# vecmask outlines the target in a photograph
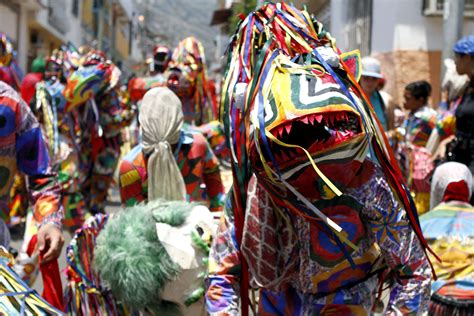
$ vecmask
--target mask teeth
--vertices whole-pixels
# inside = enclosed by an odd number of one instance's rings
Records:
[[[334,125],[334,121],[335,119],[334,115],[330,114],[328,117],[328,119],[332,126]]]
[[[315,117],[314,116],[310,116],[309,119],[311,125],[314,125]]]
[[[322,115],[318,115],[315,117],[319,124],[320,123],[321,123],[323,119],[323,116]]]

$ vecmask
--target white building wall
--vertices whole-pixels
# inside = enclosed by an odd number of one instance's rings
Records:
[[[67,32],[65,36],[67,41],[69,41],[73,43],[76,47],[78,47],[82,44],[81,39],[82,41],[82,32],[81,19],[82,9],[82,1],[79,1],[79,12],[77,17],[73,15],[72,10],[72,1],[68,0],[68,10],[67,8],[68,14],[68,19],[70,22],[70,28],[68,32]]]
[[[443,48],[443,16],[424,16],[422,13],[422,0],[373,0],[372,48],[372,53],[382,53],[397,50],[410,50],[441,51]],[[474,34],[474,20],[465,18],[463,28],[463,35]]]
[[[423,0],[373,0],[372,30],[371,49],[372,53],[383,53],[398,50],[410,50],[441,51],[443,47],[443,16],[424,16],[422,13],[422,4]],[[357,32],[357,30],[347,28],[347,2],[357,0],[331,0],[331,27],[330,32],[336,38],[338,45],[342,50],[347,51],[354,48],[347,47],[347,32]],[[474,18],[464,18],[463,35],[474,34]]]
[[[16,12],[15,12],[9,7],[5,5],[0,3],[0,32],[4,33],[9,37],[16,42],[18,38],[17,29],[18,16]]]
[[[347,43],[347,38],[345,34],[346,18],[345,20],[346,12],[344,9],[347,0],[331,0],[330,8],[331,12],[331,25],[329,31],[336,40],[337,45],[341,50],[346,51],[350,50]]]
[[[26,70],[27,68],[27,62],[29,42],[29,37],[28,24],[29,12],[23,5],[20,12],[19,27],[19,37],[20,41],[18,43],[18,62],[21,69]]]
[[[72,10],[72,1],[66,0],[64,6],[63,17],[68,26],[67,31],[63,33],[50,24],[48,20],[48,9],[41,10],[37,12],[35,17],[38,23],[52,34],[63,41],[65,43],[69,41],[78,47],[81,43],[81,34],[82,30],[80,16],[81,18],[81,11],[79,8],[79,13],[77,17],[73,15]],[[79,5],[81,9],[81,1],[79,1]]]

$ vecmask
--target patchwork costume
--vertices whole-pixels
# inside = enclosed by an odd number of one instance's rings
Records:
[[[100,296],[93,298],[99,307],[91,306],[93,310],[104,310],[117,304],[111,304],[109,289],[122,305],[136,312],[157,315],[199,315],[204,313],[204,282],[206,275],[210,243],[214,229],[214,217],[206,206],[186,202],[186,194],[193,186],[197,188],[195,183],[186,183],[181,166],[190,167],[191,174],[186,174],[187,180],[195,180],[194,172],[202,170],[202,166],[196,169],[194,163],[203,164],[202,149],[207,149],[204,137],[199,134],[189,142],[183,137],[190,137],[182,132],[183,114],[181,103],[178,97],[168,88],[154,88],[147,92],[144,96],[139,118],[142,137],[141,146],[138,150],[146,164],[121,175],[121,184],[136,173],[147,175],[144,182],[138,176],[138,182],[121,193],[125,194],[132,190],[142,192],[142,185],[146,185],[146,196],[140,195],[148,202],[138,204],[124,210],[110,218],[98,236],[96,244],[94,237],[88,240],[86,245],[91,245],[84,258],[79,249],[72,247],[75,262],[70,269],[72,278],[69,305],[73,307],[75,292],[79,297],[81,310],[88,310],[88,291],[81,288],[80,281],[85,280],[87,288],[98,292]],[[178,153],[186,153],[185,144],[190,150],[192,155],[199,155],[193,158],[176,159],[170,144],[175,144]],[[83,276],[77,266],[87,267],[88,277]],[[93,267],[88,266],[91,257],[95,257]],[[95,229],[92,236],[97,236],[98,229]],[[132,202],[137,203],[136,197]]]
[[[38,119],[41,125],[43,132],[47,139],[48,151],[52,161],[53,169],[58,175],[58,180],[61,186],[61,201],[65,213],[64,226],[73,230],[81,227],[84,221],[85,209],[85,204],[83,196],[80,190],[80,184],[83,180],[80,173],[80,167],[79,158],[80,152],[77,145],[80,137],[77,112],[66,112],[66,100],[63,94],[65,87],[62,78],[66,76],[69,72],[75,69],[68,67],[67,52],[62,50],[58,50],[48,59],[46,65],[47,71],[47,75],[44,80],[37,83],[35,93],[31,100],[30,106]]]
[[[101,52],[91,51],[87,55],[83,64],[69,76],[64,95],[67,101],[66,112],[75,111],[79,113],[80,138],[77,144],[80,152],[80,169],[84,180],[81,184],[81,190],[85,200],[87,210],[94,212],[103,212],[104,205],[120,155],[120,147],[122,142],[120,132],[121,128],[130,124],[134,114],[118,90],[117,86],[121,72],[111,61],[106,61]]]
[[[217,113],[214,113],[208,89],[208,81],[205,66],[205,58],[203,44],[193,37],[188,37],[181,41],[175,49],[172,56],[172,61],[170,62],[168,74],[168,87],[176,93],[180,98],[182,102],[185,122],[189,124],[198,126],[211,121],[217,117]]]
[[[382,274],[391,270],[393,278],[387,312],[422,314],[428,307],[431,268],[424,251],[426,243],[422,236],[415,209],[387,140],[372,108],[357,84],[360,73],[360,57],[357,52],[341,53],[323,26],[306,12],[283,3],[270,3],[251,13],[240,25],[230,44],[227,69],[222,91],[221,111],[228,143],[232,151],[234,183],[211,250],[206,298],[208,311],[212,315],[238,315],[240,298],[242,315],[248,314],[250,286],[259,290],[258,315],[310,315],[315,314],[365,315],[372,313]]]
[[[60,185],[56,182],[55,177],[51,170],[50,160],[40,127],[35,117],[29,108],[15,91],[4,82],[0,81],[0,117],[4,123],[0,137],[1,154],[0,159],[1,178],[0,193],[0,206],[3,221],[8,221],[9,207],[9,194],[16,172],[20,172],[28,177],[28,189],[31,203],[34,207],[30,215],[32,219],[31,224],[26,230],[23,245],[14,267],[15,272],[29,284],[33,282],[35,267],[36,258],[32,258],[25,253],[30,240],[40,226],[50,223],[60,228],[62,227],[63,212],[60,201]]]
[[[431,158],[426,148],[431,132],[435,128],[437,119],[437,112],[427,105],[425,105],[411,114],[409,118],[404,122],[403,127],[405,134],[398,150],[400,164],[405,178],[414,197],[414,200],[419,214],[425,213],[429,208],[429,203],[430,179],[434,166]]]
[[[217,160],[205,138],[199,133],[187,131],[182,131],[179,142],[174,152],[174,156],[182,173],[186,187],[186,198],[188,202],[199,201],[207,201],[209,207],[211,211],[221,211],[223,208],[224,193],[219,168],[218,160]],[[141,202],[148,200],[147,169],[147,157],[143,152],[141,145],[138,145],[121,160],[120,169],[119,181],[121,201],[126,206],[133,206]]]

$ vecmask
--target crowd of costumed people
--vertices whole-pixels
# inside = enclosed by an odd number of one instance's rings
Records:
[[[359,51],[342,52],[333,37],[314,16],[287,3],[267,3],[242,18],[229,41],[223,80],[216,83],[208,77],[203,43],[193,37],[182,39],[174,49],[156,44],[142,76],[124,76],[119,66],[107,57],[107,53],[89,46],[64,45],[53,50],[49,56],[35,58],[26,76],[17,63],[11,39],[0,33],[0,270],[0,315],[374,315],[474,315],[474,242],[472,194],[473,132],[465,123],[474,118],[474,36],[464,37],[454,47],[457,75],[467,77],[442,115],[428,106],[432,85],[422,80],[405,86],[405,117],[386,116],[388,100],[376,87],[383,78],[378,60],[361,57]],[[121,207],[117,212],[106,212],[111,193],[119,191]],[[41,295],[31,288],[41,272],[44,288]],[[12,235],[23,234],[20,249],[11,248]],[[68,265],[62,277],[57,259],[64,254]],[[63,250],[65,230],[74,236]],[[436,150],[450,143],[444,155],[436,156]],[[223,180],[223,172],[231,173],[230,184]]]

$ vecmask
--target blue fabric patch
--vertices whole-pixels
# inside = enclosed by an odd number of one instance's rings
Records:
[[[16,140],[17,157],[18,167],[19,170],[27,175],[31,176],[45,174],[49,163],[49,158],[47,149],[40,128],[38,127],[30,130],[19,135]]]

